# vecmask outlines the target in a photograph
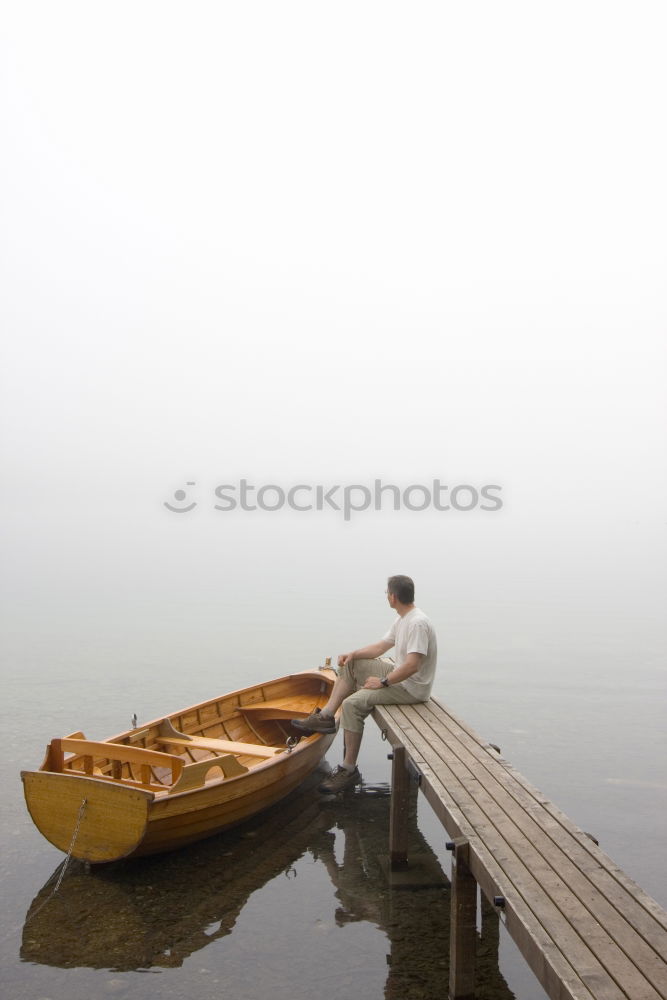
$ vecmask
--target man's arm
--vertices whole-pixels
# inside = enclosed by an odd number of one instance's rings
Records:
[[[389,682],[389,686],[399,683],[418,671],[424,658],[424,654],[413,652],[408,654],[404,662],[389,673],[386,678]],[[377,677],[371,676],[365,682],[364,687],[368,689],[379,689],[382,685],[381,679]]]
[[[343,667],[349,660],[356,659],[373,659],[380,656],[391,648],[395,644],[391,641],[383,639],[375,643],[363,648],[344,654],[340,654],[338,658],[338,666]]]

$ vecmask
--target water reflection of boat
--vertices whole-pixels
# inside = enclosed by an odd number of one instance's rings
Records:
[[[81,860],[97,863],[172,850],[229,828],[277,802],[296,788],[319,764],[333,739],[333,734],[312,734],[305,738],[290,725],[290,718],[306,716],[315,705],[325,705],[336,675],[329,669],[291,675],[228,694],[157,720],[102,742],[88,741],[80,731],[65,738],[51,740],[41,769],[22,772],[25,796],[32,819],[42,834],[55,846]]]
[[[192,955],[231,933],[251,896],[282,875],[293,874],[302,858],[328,873],[336,898],[327,922],[333,935],[353,922],[366,922],[384,931],[390,944],[385,998],[447,996],[449,915],[448,883],[441,871],[441,885],[414,890],[390,889],[378,860],[387,851],[389,797],[387,786],[367,787],[332,804],[315,796],[316,775],[279,805],[228,833],[174,853],[144,860],[140,865],[125,861],[84,872],[83,865],[70,870],[52,899],[52,883],[47,883],[32,903],[24,925],[21,958],[25,961],[63,968],[83,967],[124,971],[180,967]],[[481,962],[480,976],[499,1000],[512,997],[498,971],[493,927],[487,929],[486,948],[480,948]],[[413,814],[410,827],[411,853],[429,855],[434,866],[438,860],[418,828]],[[312,900],[310,869],[307,864],[298,888]],[[253,934],[262,940],[262,914],[254,917]],[[332,942],[332,966],[340,965]],[[325,912],[331,904],[324,894],[321,905]]]
[[[32,903],[25,922],[21,954],[22,959],[58,967],[110,968],[119,971],[181,966],[190,955],[233,930],[237,918],[250,895],[273,878],[290,868],[307,849],[309,843],[327,823],[314,788],[322,775],[309,778],[298,791],[260,817],[225,834],[173,853],[135,863],[124,861],[86,871],[84,864],[72,865],[56,894],[49,900],[53,887],[50,879]]]

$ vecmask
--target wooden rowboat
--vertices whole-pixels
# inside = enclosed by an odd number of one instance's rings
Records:
[[[238,824],[290,794],[319,764],[335,734],[313,734],[306,737],[290,725],[291,718],[302,718],[327,701],[335,679],[333,671],[325,669],[291,675],[237,691],[175,713],[99,743],[87,740],[81,731],[50,742],[40,770],[21,772],[27,806],[33,821],[45,838],[65,853],[95,864],[172,850]]]

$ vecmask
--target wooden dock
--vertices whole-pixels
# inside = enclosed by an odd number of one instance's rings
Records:
[[[450,1000],[472,1000],[474,994],[477,894],[478,885],[495,910],[549,997],[555,1000],[667,1000],[667,913],[637,885],[580,829],[503,758],[499,750],[481,739],[435,698],[425,703],[408,706],[381,706],[374,709],[374,719],[393,747],[390,859],[393,869],[408,868],[406,810],[409,781],[415,779],[449,835],[453,855],[452,872],[450,966]]]

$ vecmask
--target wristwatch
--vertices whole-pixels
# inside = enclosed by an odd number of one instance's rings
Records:
[[[381,681],[381,685],[386,688],[386,687],[390,686],[389,683],[388,677],[384,677]]]

